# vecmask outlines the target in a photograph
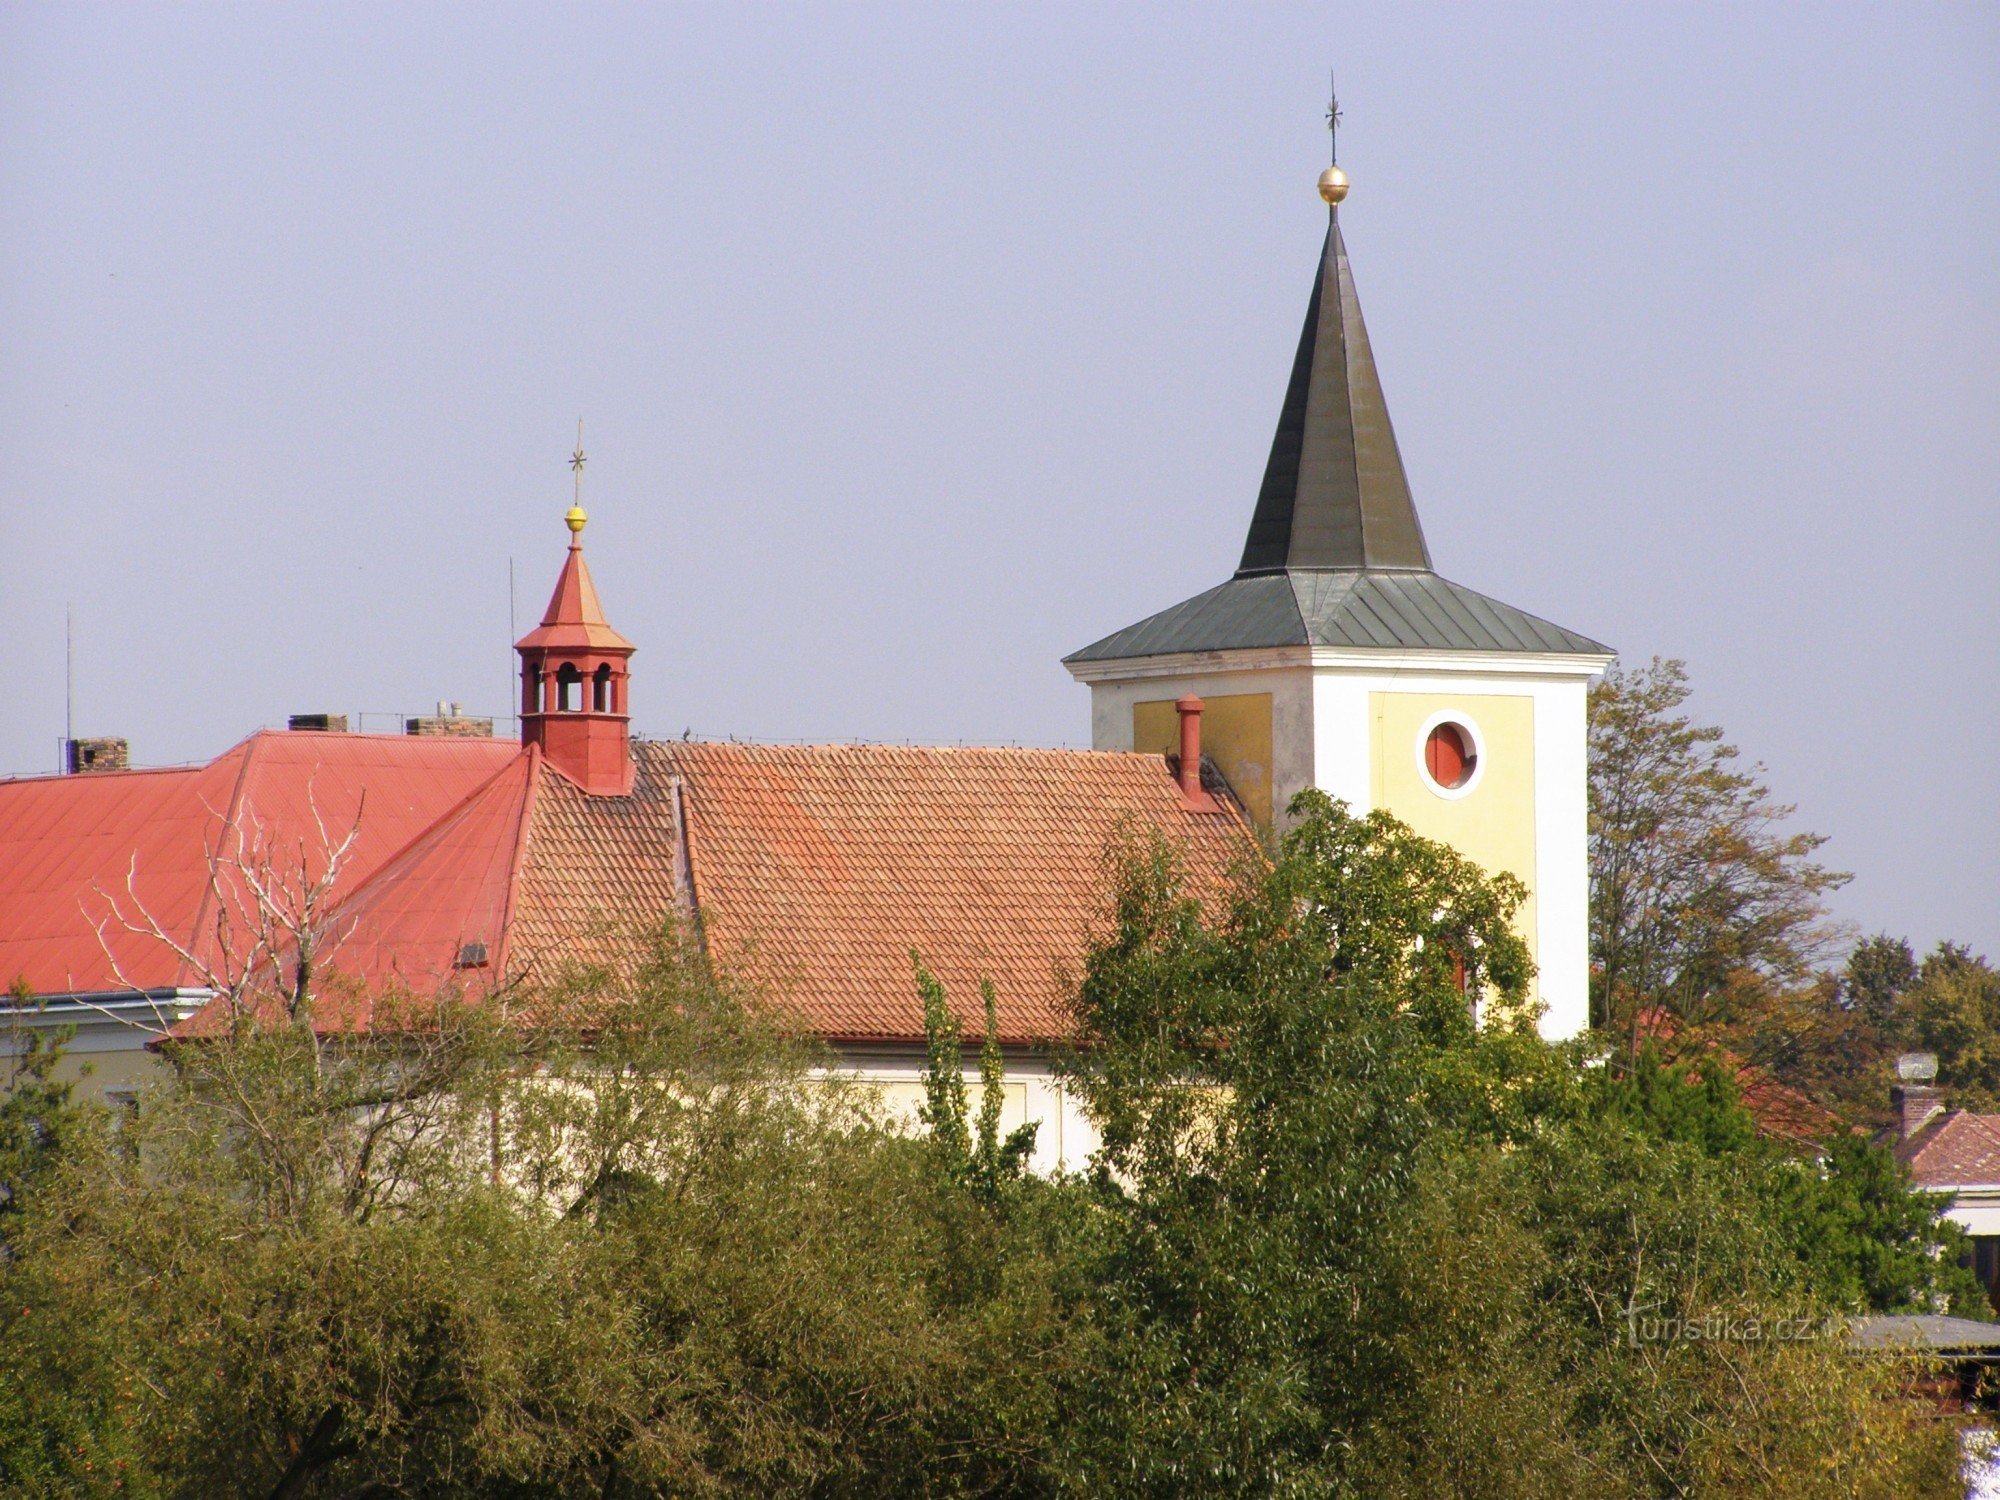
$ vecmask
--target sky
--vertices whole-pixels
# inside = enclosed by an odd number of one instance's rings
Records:
[[[1444,575],[1646,659],[1685,659],[1698,717],[1721,725],[1852,880],[1835,904],[1856,929],[2000,946],[2000,7],[1963,5],[152,6],[8,3],[0,28],[0,774],[53,770],[66,723],[65,621],[73,616],[75,732],[129,736],[139,764],[200,761],[293,712],[362,712],[373,729],[447,699],[488,714],[511,708],[512,638],[537,619],[561,560],[576,420],[584,418],[589,559],[613,624],[638,644],[631,699],[638,731],[766,739],[1088,743],[1088,700],[1059,657],[1229,575],[1253,506],[1319,249],[1327,69],[1338,69],[1351,193],[1341,223],[1430,549]]]

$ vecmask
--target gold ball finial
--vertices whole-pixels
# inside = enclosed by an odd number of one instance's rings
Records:
[[[567,512],[565,516],[565,523],[574,536],[580,536],[587,523],[587,515],[584,509],[579,505],[573,505]]]
[[[1337,166],[1329,166],[1318,178],[1318,192],[1323,201],[1329,205],[1338,206],[1348,194],[1350,185],[1347,175]]]

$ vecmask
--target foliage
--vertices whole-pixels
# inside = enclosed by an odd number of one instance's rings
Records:
[[[1731,1073],[1712,1052],[1668,1062],[1650,1042],[1629,1066],[1601,1068],[1592,1078],[1590,1112],[1600,1121],[1617,1123],[1639,1135],[1688,1147],[1737,1173],[1764,1206],[1763,1215],[1774,1234],[1773,1254],[1790,1256],[1801,1283],[1821,1304],[1847,1314],[1937,1312],[1982,1319],[1990,1316],[1986,1294],[1971,1272],[1959,1263],[1967,1248],[1963,1233],[1942,1217],[1946,1196],[1915,1191],[1908,1172],[1887,1147],[1850,1132],[1834,1132],[1816,1154],[1802,1155],[1797,1145],[1760,1138]]]
[[[1939,1061],[1938,1081],[1955,1106],[1982,1111],[2000,1110],[2000,971],[1964,946],[1943,942],[1922,961],[1915,978],[1900,997],[1908,1022],[1907,1039],[1920,1049],[1935,1053]]]
[[[927,1055],[924,1079],[926,1101],[921,1118],[945,1179],[968,1186],[988,1204],[998,1201],[1006,1184],[1020,1180],[1032,1155],[1038,1130],[1037,1122],[1027,1121],[1002,1137],[999,1129],[1004,1102],[1004,1058],[998,1038],[997,992],[989,979],[981,983],[984,1024],[979,1063],[981,1095],[979,1113],[969,1132],[960,1035],[944,987],[914,951],[911,956],[924,1009]]]
[[[1745,767],[1717,727],[1702,725],[1681,710],[1690,692],[1683,663],[1656,658],[1643,670],[1612,669],[1591,691],[1589,711],[1590,780],[1591,951],[1595,970],[1592,1017],[1599,1026],[1625,1029],[1630,1050],[1638,1050],[1637,1014],[1652,1004],[1692,1021],[1732,1020],[1772,991],[1807,984],[1830,939],[1823,896],[1849,878],[1815,861],[1823,836],[1787,829],[1795,809],[1773,802],[1756,765]]]
[[[1080,1019],[1095,1041],[1073,1076],[1106,1136],[1097,1192],[1112,1225],[1085,1309],[1105,1348],[1071,1398],[1064,1467],[1082,1491],[1152,1494],[1716,1493],[1943,1493],[1954,1477],[1949,1437],[1893,1396],[1894,1372],[1853,1365],[1828,1333],[1815,1269],[1794,1250],[1777,1187],[1813,1179],[1757,1145],[1726,1077],[1711,1070],[1614,1076],[1533,1038],[1518,1007],[1527,962],[1508,926],[1519,893],[1378,813],[1361,819],[1309,792],[1270,871],[1220,898],[1190,889],[1165,848],[1140,846],[1124,861],[1115,934],[1094,953],[1080,991]],[[1637,1337],[1640,1315],[1681,1328],[1798,1325],[1815,1335],[1792,1342]],[[1475,1028],[1453,970],[1462,953],[1494,1021]]]
[[[1361,818],[1308,793],[1278,854],[1223,888],[1197,887],[1164,844],[1134,844],[1118,860],[1110,927],[1084,967],[1068,1081],[1090,1105],[1105,1143],[1087,1177],[1027,1174],[1031,1135],[1000,1132],[1000,1053],[989,984],[975,1107],[944,988],[917,963],[930,1036],[923,1128],[913,1136],[670,926],[629,966],[576,969],[491,995],[377,996],[366,1036],[346,1028],[358,998],[275,964],[276,1003],[246,987],[215,1034],[167,1048],[175,1071],[126,1118],[72,1106],[40,1146],[0,1263],[0,1491],[30,1495],[309,1496],[1439,1495],[1948,1494],[1955,1479],[1954,1432],[1901,1395],[1898,1366],[1850,1359],[1820,1321],[1836,1308],[1920,1300],[1929,1208],[1865,1151],[1811,1170],[1753,1140],[1725,1071],[1649,1060],[1621,1072],[1534,1035],[1527,951],[1512,925],[1522,892],[1380,813]],[[1778,1326],[1811,1332],[1792,1341],[1657,1334],[1660,1327]]]

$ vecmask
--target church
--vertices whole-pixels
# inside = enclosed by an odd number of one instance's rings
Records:
[[[246,874],[299,847],[319,851],[331,965],[366,995],[388,985],[491,991],[576,958],[600,957],[671,915],[685,919],[712,957],[749,977],[823,1039],[843,1066],[912,1107],[919,1093],[925,1038],[909,953],[920,952],[976,1035],[980,980],[995,982],[1007,1068],[1005,1125],[1038,1120],[1037,1167],[1082,1166],[1095,1136],[1049,1069],[1047,1045],[1065,1034],[1064,990],[1103,915],[1105,854],[1122,830],[1155,830],[1181,850],[1197,878],[1220,880],[1277,827],[1295,793],[1316,786],[1362,811],[1380,807],[1528,889],[1518,921],[1535,960],[1545,1035],[1572,1036],[1588,1024],[1585,691],[1613,654],[1595,641],[1447,580],[1435,570],[1388,414],[1338,217],[1348,179],[1334,166],[1319,179],[1328,221],[1274,438],[1235,571],[1215,587],[1083,646],[1062,663],[1090,691],[1091,750],[649,741],[631,733],[639,648],[613,628],[585,561],[580,505],[542,622],[519,641],[520,739],[495,739],[486,720],[411,719],[408,734],[349,734],[338,716],[308,715],[250,736],[205,765],[136,770],[118,741],[75,742],[67,775],[0,780],[0,980],[19,994],[0,1048],[31,1028],[74,1027],[69,1064],[114,1098],[142,1086],[163,1030],[197,1025],[245,930]],[[365,1030],[366,1005],[326,1024]]]

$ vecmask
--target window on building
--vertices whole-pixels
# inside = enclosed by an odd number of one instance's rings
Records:
[[[594,673],[592,679],[592,711],[599,713],[612,713],[612,669],[608,663],[599,666]]]
[[[564,663],[557,672],[557,709],[561,712],[577,712],[581,706],[581,693],[582,675],[573,664]]]
[[[1450,722],[1437,724],[1430,732],[1425,743],[1425,768],[1432,781],[1442,788],[1452,790],[1467,786],[1476,767],[1477,759],[1471,735],[1463,726]]]

